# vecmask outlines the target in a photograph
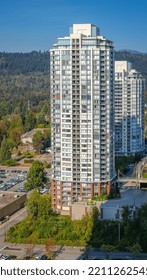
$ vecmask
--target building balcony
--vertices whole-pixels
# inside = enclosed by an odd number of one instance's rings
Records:
[[[71,198],[69,196],[70,199],[67,198],[69,197],[65,198],[62,198],[62,205],[68,205],[64,203],[66,203],[71,202]]]

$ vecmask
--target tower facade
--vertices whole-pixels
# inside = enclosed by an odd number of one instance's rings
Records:
[[[126,155],[124,156],[131,155],[135,155],[135,153],[143,151],[145,142],[144,137],[144,101],[145,85],[145,81],[140,73],[133,69],[131,63],[124,61],[116,61],[115,64],[115,152],[117,156]]]
[[[70,31],[70,36],[57,39],[57,43],[50,51],[50,78],[51,96],[52,148],[52,176],[51,187],[52,205],[54,209],[61,211],[69,211],[71,204],[78,201],[86,201],[96,195],[100,194],[102,189],[108,194],[115,178],[114,155],[115,148],[114,145],[114,72],[113,46],[112,42],[104,37],[99,35],[99,29],[95,26],[91,24],[74,24]]]

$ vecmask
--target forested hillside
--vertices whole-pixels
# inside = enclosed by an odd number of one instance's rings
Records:
[[[30,53],[0,53],[0,118],[13,113],[20,113],[22,110],[25,111],[28,105],[28,100],[30,100],[30,103],[33,110],[36,110],[38,106],[40,106],[42,102],[49,101],[49,52],[45,52],[43,53],[34,51]]]
[[[15,75],[19,75],[21,74],[25,75],[29,75],[32,73],[36,72],[40,72],[45,74],[49,73],[49,52],[41,52],[33,51],[29,53],[10,53],[0,52],[0,76]]]
[[[41,52],[33,51],[29,53],[10,53],[0,52],[0,76],[21,75],[30,75],[35,72],[39,73],[48,74],[49,74],[49,52]],[[133,63],[133,68],[134,68],[139,71],[143,74],[143,76],[147,78],[147,54],[143,54],[139,53],[134,54],[130,52],[124,51],[118,51],[120,52],[115,52],[115,60],[127,60]]]
[[[38,52],[34,51],[29,53],[0,53],[0,118],[10,114],[20,112],[23,106],[24,111],[27,108],[28,100],[30,100],[32,108],[35,110],[42,103],[49,99],[49,52]],[[147,54],[133,54],[126,51],[120,52],[115,52],[115,60],[127,60],[132,62],[134,68],[142,73],[146,80],[147,85]]]

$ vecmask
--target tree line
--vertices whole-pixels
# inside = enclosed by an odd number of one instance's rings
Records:
[[[49,60],[50,62],[49,52],[41,52],[33,51],[29,53],[12,53],[0,52],[0,76],[29,75],[32,73],[38,73],[36,72],[47,74],[49,74]],[[134,53],[127,51],[115,51],[115,60],[126,60],[132,63],[134,68],[142,73],[142,74],[147,80],[147,54],[138,53]]]
[[[49,103],[45,103],[41,105],[43,106],[39,106],[38,111],[34,112],[33,110],[22,110],[21,113],[10,115],[9,117],[1,119],[0,122],[0,163],[2,164],[6,164],[11,158],[11,153],[15,147],[17,150],[21,142],[21,136],[22,134],[31,130],[35,128],[44,128],[44,131],[36,131],[36,132],[33,137],[33,146],[37,153],[40,153],[41,150],[46,147],[50,146],[50,107]],[[15,161],[9,161],[13,163]]]
[[[0,52],[0,76],[6,76],[22,75],[20,74],[26,75],[36,72],[49,73],[49,52],[41,52],[33,51],[29,53],[12,53]]]

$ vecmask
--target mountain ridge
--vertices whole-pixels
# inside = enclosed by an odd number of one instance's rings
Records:
[[[127,49],[121,49],[116,52],[128,52],[132,54],[139,54],[146,55],[147,53],[135,50]]]
[[[33,51],[29,53],[12,53],[0,52],[0,117],[14,113],[17,109],[18,111],[21,103],[26,106],[29,98],[33,107],[38,106],[42,102],[49,102],[50,89],[49,80],[50,82],[49,73],[49,52],[41,52]],[[132,63],[133,69],[135,69],[141,73],[145,79],[147,84],[147,54],[143,55],[139,53],[135,54],[125,51],[121,52],[119,51],[115,51],[115,60],[126,60]]]

